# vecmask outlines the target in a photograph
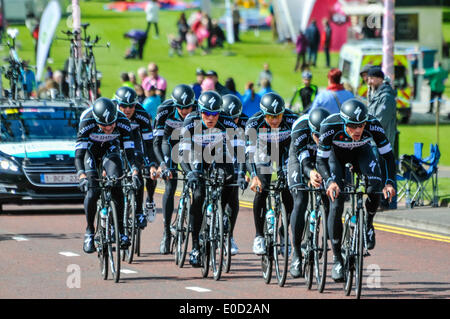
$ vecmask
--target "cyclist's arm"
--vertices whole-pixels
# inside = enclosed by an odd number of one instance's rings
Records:
[[[252,178],[256,176],[257,174],[255,159],[255,155],[257,146],[257,118],[251,118],[247,123],[245,131],[246,138],[245,149],[245,164],[247,167],[247,171],[250,172]],[[242,163],[240,168],[243,168]]]
[[[155,118],[155,122],[153,136],[153,151],[155,159],[159,166],[165,166],[164,154],[163,153],[162,146],[164,135],[165,128],[165,124],[167,117],[169,113],[169,109],[163,106],[159,106],[157,110],[157,114]]]
[[[123,145],[123,148],[130,167],[132,171],[138,171],[135,159],[134,150],[135,146],[134,145],[134,141],[132,135],[131,125],[129,120],[125,117],[121,117],[116,121],[120,122],[120,125],[117,125],[120,133],[121,145]]]
[[[331,154],[332,148],[332,141],[334,134],[332,134],[336,131],[329,126],[324,123],[321,126],[321,130],[320,134],[321,136],[318,147],[316,158],[316,163],[317,169],[320,174],[325,182],[325,186],[328,187],[331,182],[336,182],[331,175],[329,163],[328,161]],[[321,137],[326,136],[325,139]]]
[[[155,167],[157,166],[155,154],[153,148],[153,131],[151,122],[152,120],[150,115],[142,109],[142,111],[137,114],[136,119],[139,122],[144,146],[145,154],[148,161],[147,165],[151,167]]]
[[[194,157],[193,158],[194,143],[192,138],[194,134],[194,129],[195,123],[190,116],[187,116],[184,122],[183,121],[183,126],[181,131],[179,151],[180,165],[184,172],[187,173],[195,169],[190,165],[193,163]]]
[[[84,119],[82,118],[79,125],[79,129],[77,135],[75,150],[75,165],[77,172],[77,176],[80,177],[80,175],[85,174],[84,159],[88,146],[90,132],[96,127],[96,122],[92,119]]]

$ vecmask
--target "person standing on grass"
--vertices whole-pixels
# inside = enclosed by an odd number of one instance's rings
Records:
[[[146,18],[147,22],[146,33],[149,34],[150,28],[152,24],[155,26],[155,38],[159,38],[158,20],[159,16],[159,7],[158,0],[150,0],[147,4],[145,8]]]
[[[296,41],[296,51],[297,55],[296,64],[294,70],[294,72],[296,72],[300,69],[303,71],[307,63],[306,62],[306,56],[305,58],[307,48],[308,46],[308,41],[305,35],[302,31],[300,31]],[[300,60],[302,60],[301,66],[300,64]]]
[[[324,28],[324,51],[326,58],[326,67],[329,68],[330,66],[330,54],[331,40],[332,32],[330,24],[328,20],[326,19],[325,18],[323,22]]]
[[[442,64],[438,61],[434,61],[434,68],[428,69],[423,73],[425,77],[429,78],[429,84],[431,89],[430,104],[428,113],[433,113],[433,109],[434,103],[437,99],[438,111],[440,108],[440,104],[442,97],[442,95],[445,89],[445,82],[448,76],[448,72],[442,68]]]

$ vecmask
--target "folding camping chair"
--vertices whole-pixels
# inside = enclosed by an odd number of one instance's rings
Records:
[[[422,154],[422,143],[415,143],[415,151],[414,155],[409,155],[405,154],[400,157],[400,172],[402,173],[397,175],[397,181],[404,182],[398,193],[398,201],[405,197],[407,208],[412,208],[415,206],[424,206],[425,199],[426,200],[430,201],[431,206],[436,207],[438,206],[438,165],[440,157],[440,152],[437,144],[430,144],[430,155],[424,159],[421,158]],[[431,180],[431,194],[426,188]]]

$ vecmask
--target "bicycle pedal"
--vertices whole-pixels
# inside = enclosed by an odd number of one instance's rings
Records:
[[[363,257],[368,257],[372,255],[368,252],[367,252],[363,254]]]

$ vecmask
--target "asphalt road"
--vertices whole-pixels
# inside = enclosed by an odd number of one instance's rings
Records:
[[[131,298],[170,299],[213,299],[225,301],[231,299],[316,299],[320,298],[349,299],[354,298],[354,293],[349,297],[345,297],[342,284],[334,283],[330,278],[331,264],[329,268],[327,282],[324,293],[320,294],[314,288],[307,292],[303,279],[292,279],[289,274],[285,287],[279,287],[274,280],[267,286],[262,279],[260,258],[251,252],[254,233],[253,215],[250,208],[242,206],[234,234],[240,250],[239,254],[233,257],[231,272],[223,275],[220,281],[215,281],[210,277],[202,279],[200,269],[186,265],[181,269],[174,264],[173,255],[159,255],[159,246],[162,233],[162,216],[159,209],[156,221],[143,230],[142,255],[131,264],[122,264],[121,280],[117,285],[110,279],[105,281],[101,279],[96,254],[88,255],[83,253],[82,248],[85,225],[85,218],[80,206],[31,206],[4,206],[5,213],[0,216],[0,298],[100,299],[107,298],[127,299]],[[450,298],[450,244],[446,241],[418,238],[402,234],[377,224],[377,246],[365,260],[364,284],[361,298]],[[160,207],[161,194],[156,194],[157,203]]]

